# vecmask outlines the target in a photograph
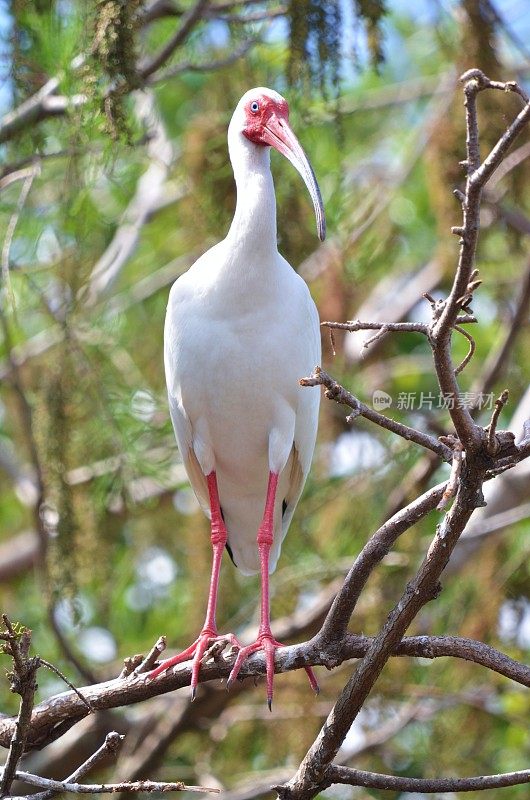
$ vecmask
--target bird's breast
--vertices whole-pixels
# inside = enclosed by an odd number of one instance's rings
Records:
[[[318,361],[308,289],[288,266],[289,273],[281,271],[258,287],[246,284],[243,289],[237,281],[213,281],[189,280],[172,292],[166,320],[165,343],[166,372],[169,392],[181,403],[194,429],[206,429],[217,453],[238,452],[241,469],[257,457],[266,459],[270,432],[285,416],[286,408],[296,414],[302,390],[297,381],[308,374]]]

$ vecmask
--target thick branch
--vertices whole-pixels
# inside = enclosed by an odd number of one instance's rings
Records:
[[[421,657],[430,659],[449,656],[472,661],[526,686],[530,686],[530,669],[484,643],[459,637],[438,637],[417,636],[407,637],[393,645],[389,654],[398,657]],[[190,685],[192,665],[188,662],[153,681],[144,676],[133,678],[122,678],[82,688],[81,693],[93,709],[100,710],[122,707],[143,701]],[[275,655],[275,673],[282,673],[308,666],[336,667],[349,658],[363,658],[374,646],[376,639],[348,634],[336,643],[326,644],[317,636],[308,642],[278,649]],[[62,724],[70,726],[85,717],[88,713],[86,705],[73,690],[52,697],[35,707],[27,731],[27,750],[38,749],[57,738],[57,729]],[[208,661],[201,666],[201,683],[227,678],[235,659],[235,655],[220,654],[215,661]],[[262,654],[254,654],[242,667],[242,678],[265,675],[265,662]],[[8,746],[17,721],[12,718],[0,719],[0,746]]]
[[[329,766],[336,755],[347,733],[379,676],[386,662],[408,627],[421,608],[439,592],[438,580],[449,559],[450,555],[475,507],[481,503],[480,487],[484,477],[483,471],[476,465],[466,464],[462,480],[454,504],[437,531],[426,556],[416,575],[408,584],[404,593],[347,683],[319,734],[303,760],[297,772],[290,782],[281,788],[280,796],[292,800],[308,800],[313,797],[327,784],[326,777]]]

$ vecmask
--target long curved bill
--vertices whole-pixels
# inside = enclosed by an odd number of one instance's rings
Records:
[[[312,199],[316,218],[317,232],[320,240],[324,241],[326,234],[326,223],[324,209],[321,194],[317,181],[310,163],[296,136],[285,119],[272,115],[263,127],[262,138],[270,145],[276,149],[289,160],[301,175],[307,187]]]

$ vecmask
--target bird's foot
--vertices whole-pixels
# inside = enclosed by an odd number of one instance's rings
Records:
[[[251,654],[262,650],[265,654],[266,666],[267,702],[270,712],[272,709],[274,668],[274,655],[277,648],[285,645],[275,639],[270,632],[259,633],[257,640],[253,643],[240,649],[235,662],[228,679],[227,684],[227,690],[231,686],[238,676],[243,663]],[[311,667],[306,667],[305,670],[307,674],[311,688],[318,694],[319,688],[315,675]]]
[[[216,629],[212,627],[204,627],[199,636],[187,649],[172,657],[164,660],[153,670],[149,673],[148,678],[152,680],[170,668],[176,665],[192,659],[191,694],[192,700],[195,699],[199,676],[200,666],[204,657],[210,654],[215,658],[228,644],[234,648],[241,649],[241,645],[234,634],[219,635]]]

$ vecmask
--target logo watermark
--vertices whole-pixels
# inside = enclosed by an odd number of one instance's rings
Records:
[[[372,404],[375,409],[380,411],[385,409],[391,407],[392,403],[392,398],[389,394],[382,390],[375,390],[372,396]]]
[[[435,410],[439,409],[450,410],[457,407],[470,409],[475,407],[479,410],[487,409],[492,410],[494,402],[494,393],[470,392],[462,392],[454,395],[430,392],[398,392],[396,399],[383,390],[378,389],[373,392],[372,399],[373,408],[379,411],[389,408],[393,405],[398,410],[416,411],[425,410]]]

